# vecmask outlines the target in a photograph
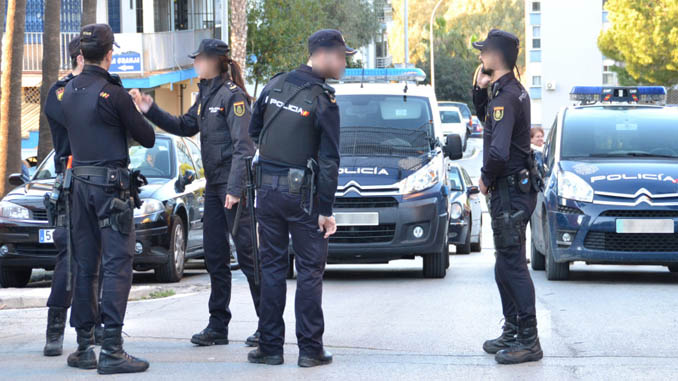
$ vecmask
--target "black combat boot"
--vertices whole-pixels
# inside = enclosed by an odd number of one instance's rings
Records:
[[[258,329],[255,333],[247,338],[245,344],[250,347],[257,347],[259,342],[260,335],[260,331]]]
[[[46,334],[46,343],[43,352],[44,356],[60,356],[63,351],[63,342],[66,319],[67,309],[62,307],[50,307],[48,310],[48,316]]]
[[[517,364],[532,361],[538,361],[542,359],[543,355],[538,336],[537,325],[536,318],[532,317],[519,321],[519,326],[516,345],[500,351],[495,355],[495,360],[501,364]]]
[[[193,335],[191,339],[191,343],[201,346],[221,345],[225,345],[229,344],[228,333],[215,330],[208,326],[200,332]]]
[[[483,350],[490,354],[495,354],[501,350],[506,349],[510,347],[516,343],[516,337],[518,330],[518,326],[517,317],[505,317],[502,334],[498,338],[490,340],[485,341],[483,345]]]
[[[332,354],[328,351],[324,349],[315,355],[300,355],[298,361],[298,366],[307,368],[308,367],[313,367],[323,365],[331,364],[333,359]]]
[[[263,352],[259,348],[249,352],[248,357],[248,361],[251,363],[271,365],[279,365],[283,364],[284,360],[283,355],[269,355]]]
[[[94,351],[94,329],[93,328],[85,329],[76,328],[78,347],[76,351],[68,356],[67,364],[72,367],[84,369],[95,369],[97,365],[96,355]]]
[[[129,355],[123,350],[122,345],[123,341],[121,336],[122,330],[121,326],[113,328],[104,328],[104,335],[99,360],[99,364],[97,370],[99,374],[107,374],[130,373],[142,372],[148,369],[149,362]]]
[[[95,345],[100,346],[102,345],[104,328],[102,324],[99,324],[95,326],[94,331],[95,341]]]

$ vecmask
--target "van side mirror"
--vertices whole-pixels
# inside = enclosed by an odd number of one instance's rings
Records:
[[[479,187],[477,186],[471,186],[467,188],[467,192],[469,196],[470,195],[479,194],[480,192]]]
[[[11,185],[16,186],[20,186],[25,184],[25,180],[24,176],[20,173],[13,173],[8,176],[8,183]]]
[[[177,179],[175,183],[175,189],[177,193],[183,193],[185,190],[186,185],[190,184],[194,181],[196,176],[195,171],[191,170],[185,170],[184,174],[180,174]]]
[[[462,141],[460,135],[456,134],[451,134],[446,136],[446,143],[443,149],[444,154],[451,160],[457,160],[462,158],[463,156]]]
[[[184,184],[187,185],[191,184],[195,179],[196,178],[196,174],[195,171],[191,170],[186,170],[183,176],[184,178]]]

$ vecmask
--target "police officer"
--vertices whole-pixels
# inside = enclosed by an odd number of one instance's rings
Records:
[[[247,92],[239,65],[229,57],[229,47],[225,42],[215,39],[205,39],[201,43],[198,50],[190,56],[194,61],[194,66],[200,79],[198,96],[193,106],[183,116],[175,117],[160,109],[150,96],[135,90],[131,92],[146,117],[162,129],[179,136],[193,136],[200,132],[202,158],[207,182],[205,196],[204,231],[205,263],[210,276],[211,288],[209,307],[210,318],[207,327],[192,337],[191,342],[200,346],[228,344],[228,328],[231,318],[229,307],[231,292],[230,252],[228,234],[232,229],[236,219],[237,207],[244,190],[245,168],[244,157],[254,154],[254,146],[247,133],[250,120],[250,97]],[[247,277],[255,309],[258,315],[260,291],[254,280],[254,265],[249,214],[243,205],[238,230],[234,239],[241,268]],[[245,340],[248,346],[257,346],[260,334],[256,332]]]
[[[320,30],[309,37],[308,44],[310,58],[307,65],[301,65],[295,70],[275,76],[263,90],[255,105],[249,134],[259,146],[259,162],[257,169],[260,186],[258,190],[256,207],[259,230],[262,277],[262,296],[259,327],[261,336],[259,348],[249,353],[249,362],[275,365],[283,363],[284,326],[283,315],[286,297],[286,274],[288,270],[288,247],[291,234],[298,275],[295,301],[296,331],[299,348],[298,366],[309,367],[331,363],[333,357],[323,346],[324,319],[321,305],[322,297],[322,279],[327,257],[328,239],[336,230],[336,224],[332,211],[337,184],[339,159],[339,111],[332,88],[324,82],[326,78],[340,78],[345,68],[346,55],[357,52],[347,46],[340,32],[336,30]]]
[[[474,48],[479,49],[482,69],[478,71],[473,91],[473,98],[478,117],[484,124],[483,164],[479,186],[482,193],[488,195],[496,253],[495,278],[500,294],[505,322],[502,335],[496,339],[486,341],[482,347],[487,353],[495,354],[496,361],[503,364],[512,364],[540,360],[543,356],[538,337],[535,307],[535,291],[527,266],[525,251],[525,232],[526,224],[536,205],[536,193],[532,185],[530,155],[530,97],[513,73],[519,50],[519,40],[515,35],[495,29],[489,32],[486,40],[473,43]]]
[[[131,97],[122,87],[119,78],[111,76],[108,72],[112,59],[114,36],[110,26],[103,24],[91,24],[82,28],[80,35],[80,47],[85,63],[82,73],[67,83],[62,98],[62,106],[65,110],[64,119],[73,158],[72,230],[75,261],[78,267],[70,325],[76,328],[78,348],[68,359],[68,365],[85,369],[97,368],[100,374],[142,372],[148,368],[148,362],[129,355],[123,350],[121,333],[132,279],[132,264],[135,240],[133,207],[140,205],[138,198],[139,176],[129,173],[128,136],[148,148],[154,145],[155,133],[136,108]],[[101,310],[104,326],[104,334],[98,364],[92,347],[94,342],[93,328],[96,321],[96,284],[99,275],[103,276]],[[99,274],[99,264],[103,260],[103,274]]]

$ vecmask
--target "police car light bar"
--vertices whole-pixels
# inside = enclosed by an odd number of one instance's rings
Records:
[[[371,69],[351,68],[345,70],[344,76],[338,82],[387,82],[421,82],[426,79],[426,75],[423,70],[416,68],[399,68]]]
[[[666,100],[666,89],[661,86],[616,87],[582,86],[576,86],[571,89],[570,96],[570,100],[580,102],[583,104],[588,104],[602,102],[641,103],[649,103],[664,104]]]

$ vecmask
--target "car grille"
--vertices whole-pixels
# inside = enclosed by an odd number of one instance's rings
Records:
[[[584,246],[588,249],[611,251],[632,252],[636,251],[655,252],[674,252],[678,251],[678,234],[637,233],[592,232],[589,232],[584,241]]]
[[[559,205],[558,208],[558,212],[568,214],[583,214],[583,212],[577,208]]]
[[[34,220],[45,221],[49,220],[48,219],[46,210],[32,210],[32,215]]]
[[[55,246],[52,244],[23,243],[21,244],[16,244],[15,247],[17,253],[21,255],[27,255],[50,256],[56,256],[58,252]]]
[[[678,218],[678,210],[607,210],[600,214],[605,217],[638,218]]]
[[[337,232],[330,237],[330,243],[376,243],[391,242],[394,238],[396,226],[395,224],[384,224],[376,226],[341,226],[337,228]]]
[[[392,197],[337,197],[335,201],[334,207],[339,209],[344,208],[354,208],[359,209],[378,208],[382,208],[397,207],[398,203],[396,199]]]

